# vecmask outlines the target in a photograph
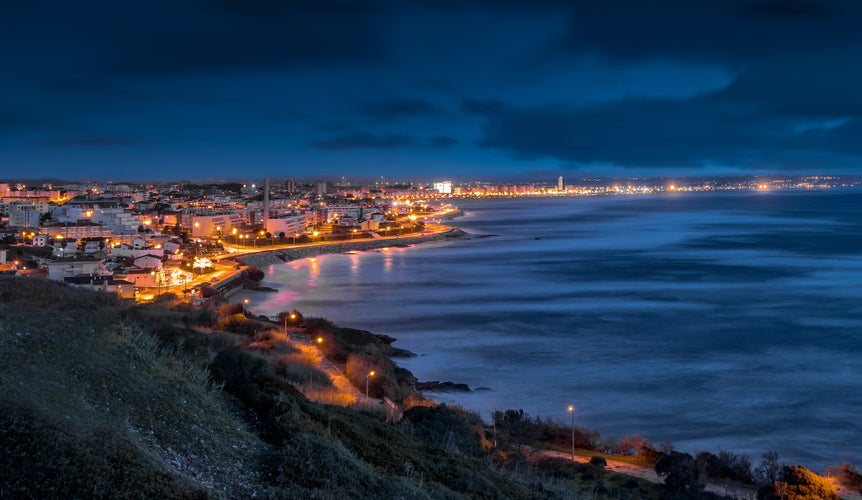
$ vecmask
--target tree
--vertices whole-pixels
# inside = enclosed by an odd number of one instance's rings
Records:
[[[665,476],[665,484],[669,491],[675,494],[690,498],[697,498],[703,492],[703,486],[699,481],[699,471],[692,456],[686,453],[674,451],[661,457],[656,464],[655,469],[656,473],[660,476]]]
[[[294,309],[290,311],[285,311],[279,312],[277,316],[278,320],[281,324],[286,324],[289,326],[298,326],[302,324],[303,320],[303,316],[298,310]]]
[[[759,484],[773,484],[779,477],[779,473],[781,466],[778,453],[774,451],[769,451],[763,455],[761,463],[755,468],[755,477]]]

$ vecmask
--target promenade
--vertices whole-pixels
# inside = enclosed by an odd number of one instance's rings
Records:
[[[448,239],[463,236],[464,232],[457,228],[439,225],[430,225],[422,233],[411,233],[400,236],[386,236],[329,242],[317,242],[312,244],[292,245],[281,245],[269,246],[264,249],[252,249],[233,247],[227,247],[234,252],[221,257],[235,260],[247,266],[261,267],[282,262],[286,262],[326,254],[342,253],[352,251],[363,251],[396,246],[404,246]]]

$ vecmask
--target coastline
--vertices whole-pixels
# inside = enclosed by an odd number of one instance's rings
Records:
[[[456,227],[446,226],[446,230],[440,232],[426,233],[419,235],[409,235],[402,237],[396,237],[354,241],[347,240],[329,243],[276,249],[240,255],[232,258],[246,266],[262,267],[284,262],[288,262],[326,254],[334,254],[355,251],[364,251],[396,246],[407,246],[434,241],[439,241],[463,236],[467,233]]]

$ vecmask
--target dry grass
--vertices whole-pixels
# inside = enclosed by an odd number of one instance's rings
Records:
[[[322,388],[318,386],[302,384],[298,384],[294,386],[302,392],[305,397],[314,402],[327,405],[334,405],[346,407],[350,406],[356,402],[357,398],[351,394],[339,390],[334,388]]]

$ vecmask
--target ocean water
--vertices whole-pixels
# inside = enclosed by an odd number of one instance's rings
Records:
[[[264,284],[280,289],[278,293],[247,293],[253,313],[272,315],[295,307],[307,316],[323,316],[339,324],[396,336],[396,345],[419,355],[399,362],[422,380],[452,381],[486,389],[464,394],[433,394],[436,399],[478,410],[487,420],[494,409],[522,408],[532,415],[569,422],[568,405],[576,405],[575,424],[599,431],[606,438],[638,433],[654,442],[670,442],[683,451],[729,451],[746,454],[757,464],[765,451],[776,450],[784,461],[821,469],[847,460],[862,463],[862,191],[787,192],[769,191],[574,198],[509,199],[460,202],[467,215],[452,221],[471,235],[453,241],[359,253],[326,256],[270,266]]]

